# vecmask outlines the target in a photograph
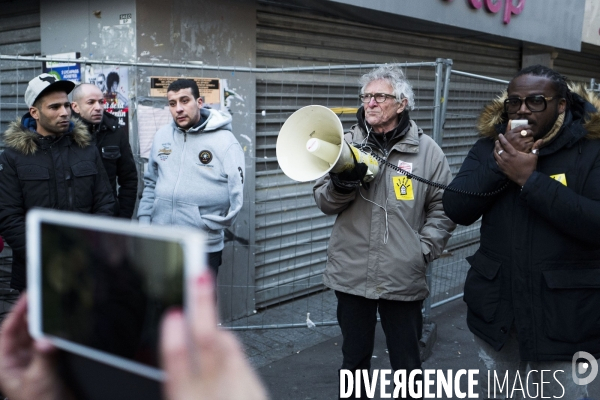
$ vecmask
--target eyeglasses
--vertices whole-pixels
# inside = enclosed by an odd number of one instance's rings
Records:
[[[520,109],[524,101],[527,108],[532,112],[539,112],[544,111],[547,107],[547,101],[553,100],[556,97],[546,97],[542,95],[533,95],[535,96],[519,97],[513,97],[507,98],[504,102],[504,109],[506,113],[517,113]]]
[[[396,96],[390,95],[391,94],[379,93],[367,93],[359,95],[359,99],[364,103],[370,103],[371,99],[374,98],[377,103],[381,103],[386,102],[387,98],[391,98],[396,99]]]

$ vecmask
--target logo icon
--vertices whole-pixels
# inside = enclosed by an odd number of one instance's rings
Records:
[[[162,161],[166,161],[169,156],[172,152],[171,145],[171,143],[163,143],[161,148],[158,151],[158,158]]]
[[[43,76],[45,77],[39,76],[40,81],[49,82],[47,83],[51,84],[55,83],[57,80],[56,76],[54,74],[50,74],[53,76]]]
[[[584,351],[580,351],[575,353],[572,359],[572,377],[575,384],[580,385],[586,385],[592,382],[596,377],[598,373],[598,364],[595,358],[591,354]],[[581,359],[585,359],[587,361],[579,362],[577,361]],[[579,377],[586,374],[589,374],[585,377]]]
[[[199,159],[202,164],[209,164],[212,160],[213,157],[211,152],[207,150],[204,150],[199,153]]]

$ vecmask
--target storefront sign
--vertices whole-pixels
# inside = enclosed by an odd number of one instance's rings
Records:
[[[434,0],[420,1],[398,0],[327,0],[327,2],[350,6],[344,13],[352,13],[358,17],[365,15],[368,20],[375,22],[379,19],[393,21],[384,16],[387,14],[408,17],[418,24],[418,20],[424,21],[426,25],[435,24],[443,31],[445,26],[453,27],[503,38],[508,38],[533,44],[577,51],[581,49],[583,22],[586,0],[536,0]],[[597,4],[600,0],[590,0],[591,3]],[[398,26],[402,28],[403,24],[399,19]],[[452,28],[447,30],[452,34]]]
[[[468,0],[470,6],[475,9],[481,9],[485,4],[485,8],[487,11],[495,14],[504,9],[503,14],[503,22],[506,24],[510,23],[512,15],[516,15],[520,14],[523,10],[525,6],[525,0],[519,0],[515,6],[514,0]],[[450,2],[454,0],[443,0]]]

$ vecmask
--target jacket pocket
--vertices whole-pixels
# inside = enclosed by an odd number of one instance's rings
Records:
[[[202,207],[198,207],[198,212],[200,216],[201,223],[200,228],[207,233],[207,239],[209,243],[214,242],[219,242],[222,240],[223,230],[221,229],[213,229],[209,227],[209,225],[205,219],[202,213]]]
[[[119,146],[103,146],[101,149],[101,154],[103,159],[107,159],[112,160],[117,159],[121,157],[120,149]]]
[[[24,194],[25,207],[30,208],[35,206],[48,207],[51,203],[51,198],[50,193],[54,193],[50,189],[50,173],[47,167],[36,165],[24,165],[17,167],[17,175],[21,184],[22,190]]]
[[[590,268],[590,263],[583,264],[571,264],[569,270],[551,270],[543,271],[542,300],[544,319],[544,324],[548,337],[557,340],[570,343],[579,343],[592,340],[600,340],[600,268]]]
[[[83,211],[86,211],[91,208],[94,202],[94,191],[96,183],[96,178],[98,171],[95,163],[88,161],[81,161],[71,166],[71,169],[73,177],[73,185],[68,181],[69,187],[72,187],[74,199],[75,199],[75,207]]]
[[[17,173],[19,180],[23,181],[36,180],[49,180],[50,176],[48,168],[42,166],[36,165],[26,165],[17,167]]]
[[[489,323],[493,321],[500,301],[501,283],[501,278],[498,273],[502,264],[500,261],[493,260],[478,250],[474,255],[466,258],[471,266],[467,274],[464,290],[464,300],[467,304],[469,308],[476,316]]]
[[[151,215],[151,223],[159,225],[169,225],[173,223],[172,219],[173,209],[173,204],[171,200],[156,197],[154,200]]]

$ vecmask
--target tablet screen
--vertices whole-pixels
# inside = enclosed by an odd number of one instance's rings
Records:
[[[158,367],[158,356],[157,352],[160,321],[164,311],[171,307],[182,307],[184,272],[184,251],[181,243],[174,240],[160,239],[62,225],[41,221],[41,260],[40,278],[41,330],[43,334],[56,337],[152,367]]]

